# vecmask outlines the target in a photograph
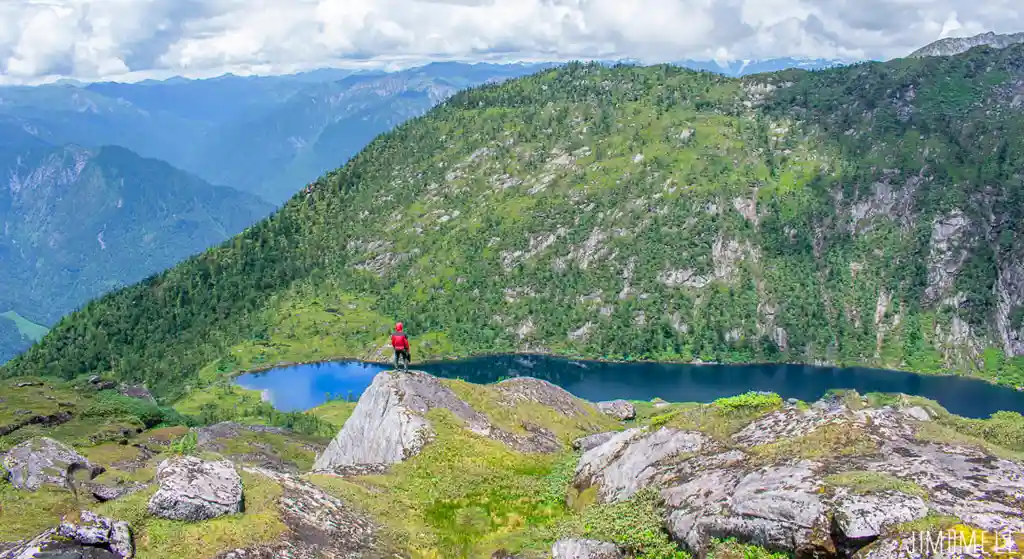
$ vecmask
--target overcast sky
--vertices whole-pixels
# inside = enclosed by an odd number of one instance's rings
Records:
[[[693,59],[738,59],[792,56],[855,59],[897,57],[944,36],[967,36],[987,31],[1012,32],[1024,30],[1024,9],[1017,0],[307,0],[0,0],[0,82],[29,83],[56,76],[93,80],[98,78],[127,80],[174,75],[197,77],[226,73],[280,73],[326,66],[400,66],[440,59],[503,60],[556,60],[602,58],[634,58],[650,62]]]

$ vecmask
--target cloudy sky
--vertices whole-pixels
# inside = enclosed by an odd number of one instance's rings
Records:
[[[1013,32],[1024,30],[1024,11],[1019,0],[0,0],[0,82],[28,83],[60,77],[130,80],[173,75],[208,76],[230,71],[238,73],[279,73],[328,66],[403,66],[437,59],[550,60],[601,58],[633,58],[651,62],[684,59],[737,59],[794,56],[854,59],[899,57],[940,37],[972,35],[986,31]]]

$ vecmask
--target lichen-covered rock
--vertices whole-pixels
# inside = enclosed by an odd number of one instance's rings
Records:
[[[134,546],[132,532],[128,523],[114,520],[96,515],[88,511],[81,511],[80,516],[76,523],[63,519],[57,530],[57,535],[87,546],[101,546],[107,548],[119,557],[130,559],[134,556]]]
[[[11,448],[3,457],[1,464],[7,472],[10,483],[16,488],[31,491],[38,490],[43,484],[72,489],[75,473],[82,472],[90,480],[104,471],[102,467],[94,465],[67,445],[46,437],[36,437]]]
[[[515,377],[498,382],[495,386],[509,404],[514,404],[525,401],[538,403],[553,409],[566,416],[584,416],[587,412],[587,403],[560,387],[546,381],[530,377]]]
[[[82,484],[83,489],[87,491],[100,502],[104,502],[119,499],[138,492],[146,488],[147,484],[141,483],[113,484],[115,485],[92,482],[87,482]]]
[[[564,539],[556,542],[552,548],[553,559],[624,559],[625,555],[619,550],[615,544],[589,539]]]
[[[618,432],[613,431],[611,432],[600,433],[579,438],[573,441],[573,448],[578,451],[587,452],[599,446],[612,439]]]
[[[121,385],[119,389],[120,394],[124,396],[141,400],[151,403],[156,403],[155,399],[145,385]]]
[[[266,477],[278,483],[284,492],[276,503],[281,519],[289,530],[278,541],[245,549],[236,549],[219,554],[216,559],[318,559],[326,557],[365,558],[402,557],[406,555],[393,549],[380,537],[381,529],[367,516],[316,486],[290,474],[263,468],[245,468],[246,472]]]
[[[126,522],[118,521],[96,515],[88,511],[82,511],[77,521],[63,519],[57,528],[46,530],[34,538],[0,554],[0,559],[131,559],[134,555],[134,546],[131,528]]]
[[[849,555],[900,524],[932,514],[955,517],[989,532],[1024,531],[1024,463],[991,456],[982,449],[968,444],[934,443],[917,436],[924,423],[913,418],[919,411],[890,408],[851,410],[838,398],[829,398],[804,409],[789,407],[763,415],[735,434],[726,446],[700,433],[669,428],[624,431],[582,455],[572,484],[577,492],[593,489],[599,502],[621,502],[645,487],[659,490],[666,510],[666,527],[672,536],[698,554],[707,553],[712,538],[730,537],[799,555]]]
[[[157,468],[157,478],[160,488],[149,500],[148,509],[151,515],[174,520],[198,521],[241,512],[243,501],[243,490],[242,483],[233,463],[226,461],[212,462],[189,456],[165,459]]]
[[[597,408],[602,412],[618,420],[630,420],[636,417],[635,407],[629,402],[625,400],[613,400],[615,401],[600,402],[596,404]]]
[[[659,474],[658,462],[683,454],[697,452],[711,444],[710,440],[700,433],[679,431],[674,429],[662,428],[650,434],[640,429],[631,429],[617,434],[603,444],[585,453],[581,458],[576,471],[575,483],[578,489],[596,487],[601,498],[606,501],[618,501],[626,499],[653,481]]]
[[[419,372],[412,371],[407,373],[379,373],[362,395],[354,411],[336,437],[316,460],[314,470],[327,470],[339,467],[370,464],[394,464],[416,455],[433,436],[433,432],[424,414],[433,408],[447,408],[473,428],[483,429],[487,421],[435,378]]]
[[[850,495],[839,500],[836,504],[834,510],[835,523],[843,539],[863,544],[879,537],[886,527],[923,518],[927,515],[928,507],[920,497],[907,495],[894,491],[887,491],[882,493],[869,495]]]
[[[561,444],[553,433],[539,425],[524,421],[521,425],[526,434],[513,433],[497,427],[483,414],[475,410],[437,378],[419,371],[397,372],[379,373],[361,397],[354,411],[336,437],[316,460],[313,470],[345,472],[355,468],[386,466],[403,461],[419,453],[435,434],[425,414],[432,409],[446,409],[452,412],[469,431],[501,442],[521,452],[553,452],[561,448]],[[497,390],[511,403],[527,400],[547,405],[567,415],[586,414],[585,403],[553,385],[536,379],[518,378],[498,383]]]

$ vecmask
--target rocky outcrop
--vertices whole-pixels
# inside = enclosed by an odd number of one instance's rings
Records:
[[[87,511],[82,511],[77,521],[63,519],[58,527],[47,530],[30,540],[0,554],[0,559],[131,559],[134,555],[134,543],[131,529],[128,523],[99,516]]]
[[[634,405],[625,400],[613,400],[615,401],[600,402],[595,405],[601,412],[621,421],[634,419],[636,416]]]
[[[99,501],[104,502],[119,499],[138,492],[146,488],[147,484],[141,483],[107,484],[92,482],[87,482],[82,484],[82,488]]]
[[[156,401],[145,385],[121,385],[119,389],[120,394],[124,396],[141,400],[151,403],[156,403]]]
[[[614,544],[597,540],[581,539],[565,539],[555,543],[552,548],[552,555],[553,559],[624,559],[625,555]]]
[[[607,432],[605,433],[600,433],[579,438],[573,441],[573,449],[578,451],[587,452],[599,446],[612,439],[618,432]]]
[[[154,516],[175,520],[198,521],[241,512],[243,503],[243,490],[242,483],[233,463],[226,461],[210,462],[190,456],[166,459],[157,468],[157,478],[160,488],[149,500],[148,511]]]
[[[648,487],[659,491],[666,509],[666,527],[672,536],[700,555],[708,550],[712,538],[730,537],[799,555],[846,555],[877,539],[889,527],[932,514],[957,517],[967,523],[992,532],[1024,530],[1024,464],[1000,459],[971,446],[931,443],[916,437],[916,429],[931,416],[923,408],[850,410],[836,397],[803,409],[791,405],[762,417],[738,432],[725,444],[700,433],[664,427],[656,430],[633,429],[620,433],[582,455],[572,483],[577,492],[593,488],[600,502],[619,502]],[[841,481],[843,473],[876,481],[876,485],[856,492]]]
[[[0,425],[0,436],[5,436],[24,427],[31,425],[40,425],[48,427],[56,426],[67,422],[72,419],[72,414],[65,411],[58,412],[53,414],[43,415],[32,414],[31,410],[26,412],[22,418],[15,422],[4,425]]]
[[[11,484],[18,489],[34,491],[45,485],[50,485],[64,488],[73,489],[74,475],[78,472],[83,472],[85,476],[91,479],[103,472],[104,468],[94,465],[67,445],[46,437],[37,437],[15,446],[8,451],[0,462],[6,471]]]
[[[271,545],[231,551],[220,555],[222,559],[270,559],[287,558],[298,559],[328,557],[373,558],[405,556],[398,552],[381,537],[382,531],[369,517],[311,483],[289,474],[262,468],[245,468],[245,472],[266,477],[279,484],[284,492],[277,502],[280,517],[288,529],[288,533],[278,542]]]
[[[385,372],[378,374],[361,397],[353,413],[336,437],[316,460],[314,470],[348,474],[352,470],[363,471],[368,467],[375,470],[403,461],[419,453],[435,434],[425,415],[432,409],[447,409],[472,432],[504,443],[522,452],[554,452],[562,447],[553,433],[541,426],[525,421],[521,425],[525,434],[513,433],[496,426],[483,414],[475,410],[435,377],[418,371],[403,372]],[[535,379],[522,377],[501,382],[494,386],[505,405],[513,406],[523,402],[540,403],[568,416],[580,416],[587,413],[586,403],[550,383]]]

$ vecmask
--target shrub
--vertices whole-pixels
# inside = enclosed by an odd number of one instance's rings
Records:
[[[170,446],[170,452],[179,455],[191,455],[195,453],[197,445],[197,437],[195,431],[190,431],[174,442]]]

